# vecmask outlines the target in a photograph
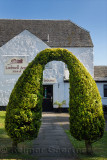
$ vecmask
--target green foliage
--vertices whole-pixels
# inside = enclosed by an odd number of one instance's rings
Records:
[[[65,49],[59,49],[46,49],[40,52],[31,63],[30,63],[17,82],[11,94],[8,105],[6,111],[5,127],[8,134],[14,141],[19,142],[37,137],[41,122],[40,121],[41,117],[42,103],[42,88],[43,70],[46,64],[51,61],[55,60],[62,61],[66,63],[68,67],[70,75],[69,74],[70,90],[69,89],[70,97],[69,105],[70,121],[70,129],[71,133],[76,139],[81,140],[86,140],[90,142],[96,141],[103,136],[104,128],[104,117],[102,107],[101,98],[97,87],[95,82],[84,66],[80,62],[71,52]]]
[[[29,65],[17,82],[11,94],[8,105],[6,111],[5,127],[8,134],[13,140],[17,142],[21,142],[27,139],[33,139],[37,137],[41,122],[40,119],[41,119],[42,103],[42,72],[43,70],[41,65],[36,65],[34,64],[32,68],[30,63]]]
[[[57,102],[59,101],[54,102],[54,105],[58,105],[58,108],[61,108],[65,103],[66,105],[66,101],[64,100],[61,102]]]

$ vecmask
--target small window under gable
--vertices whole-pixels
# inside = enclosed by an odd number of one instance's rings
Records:
[[[107,84],[104,84],[104,97],[107,97]]]

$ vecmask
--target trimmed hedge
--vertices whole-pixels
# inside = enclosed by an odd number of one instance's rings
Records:
[[[69,78],[70,85],[69,96],[69,103],[70,125],[70,132],[76,139],[81,140],[86,140],[91,143],[98,140],[103,136],[104,130],[104,124],[105,124],[102,106],[101,98],[97,87],[95,82],[87,70],[79,60],[69,51],[65,49],[45,49],[38,54],[35,58],[28,66],[18,80],[10,96],[9,102],[6,111],[5,127],[8,134],[13,140],[18,143],[25,140],[29,139],[33,139],[37,137],[41,122],[42,100],[43,98],[42,93],[42,89],[43,71],[47,63],[54,60],[62,61],[67,64],[70,73]]]

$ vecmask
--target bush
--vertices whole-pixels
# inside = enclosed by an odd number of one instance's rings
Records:
[[[58,108],[62,108],[63,105],[66,104],[66,101],[64,100],[61,102],[58,101],[54,102],[55,103],[53,104],[58,106]]]
[[[51,61],[55,60],[62,61],[67,64],[70,73],[69,78],[70,88],[69,92],[70,96],[69,106],[70,120],[70,129],[71,135],[73,135],[76,139],[80,140],[84,140],[90,144],[96,141],[102,137],[104,132],[104,117],[102,107],[101,98],[97,87],[95,82],[87,70],[79,60],[69,51],[65,49],[45,49],[38,54],[35,58],[28,66],[19,79],[16,84],[11,94],[8,105],[6,110],[6,114],[5,127],[8,134],[13,140],[13,141],[18,143],[27,139],[32,139],[37,137],[41,122],[40,121],[41,117],[42,105],[42,87],[43,71],[46,64]]]

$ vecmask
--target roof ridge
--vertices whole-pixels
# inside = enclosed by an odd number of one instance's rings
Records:
[[[93,47],[93,44],[89,32],[84,29],[71,21],[72,20],[56,20],[42,19],[44,20],[36,19],[24,19],[26,20],[20,19],[0,19],[0,25],[1,31],[0,29],[0,34],[2,38],[0,40],[0,46],[4,45],[7,42],[11,39],[16,35],[22,31],[26,29],[27,30],[38,37],[46,43],[51,47],[73,47]],[[46,41],[49,33],[50,35],[51,33],[50,38],[51,40],[48,42]],[[7,24],[7,28],[3,26]],[[44,28],[43,26],[44,23]],[[76,33],[75,31],[76,28]],[[71,39],[72,36],[72,41]],[[13,27],[13,31],[12,29]],[[81,34],[82,33],[84,34]]]
[[[40,21],[38,20],[47,21],[68,21],[70,20],[58,19],[15,19],[9,18],[1,19],[0,17],[0,20],[27,20],[31,21],[29,20]]]
[[[17,19],[8,18],[4,19],[0,19],[1,20],[21,20],[19,21],[23,20],[28,21],[29,20],[30,21],[34,20],[32,21],[37,21],[41,20],[42,21],[68,21],[72,23],[78,27],[90,33],[89,31],[82,27],[78,25],[74,22],[69,19],[66,20],[62,19]]]

